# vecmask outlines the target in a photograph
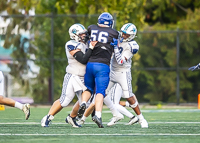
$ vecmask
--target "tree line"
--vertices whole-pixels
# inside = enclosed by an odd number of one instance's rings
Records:
[[[139,53],[133,57],[132,67],[133,90],[140,102],[177,102],[176,94],[177,86],[177,72],[180,80],[179,90],[180,102],[197,102],[197,96],[200,91],[200,71],[192,72],[186,69],[200,62],[200,50],[199,46],[200,42],[200,34],[198,31],[200,28],[200,2],[197,0],[142,0],[138,1],[134,0],[82,0],[73,0],[69,1],[59,0],[32,0],[14,1],[10,1],[1,1],[0,12],[6,11],[10,15],[24,15],[21,17],[2,17],[5,19],[11,19],[11,20],[6,30],[4,48],[15,47],[14,51],[11,56],[18,61],[9,65],[11,70],[10,74],[14,76],[20,84],[24,86],[27,91],[31,93],[36,103],[48,102],[50,93],[49,88],[52,81],[51,76],[51,68],[52,64],[51,57],[52,19],[53,21],[53,46],[54,53],[53,57],[54,71],[54,99],[57,99],[60,95],[62,87],[63,76],[65,73],[65,68],[67,64],[64,45],[69,39],[68,30],[71,25],[75,23],[81,23],[86,27],[92,24],[96,24],[99,14],[106,11],[112,14],[115,19],[115,29],[119,31],[123,24],[130,22],[135,24],[138,30],[136,41],[137,41],[140,47]],[[22,78],[21,75],[29,69],[27,62],[30,58],[31,53],[36,56],[36,60],[32,60],[40,67],[40,72],[37,78],[30,81]],[[22,38],[22,34],[20,30],[30,31],[34,38]],[[32,9],[38,16],[34,17],[27,16]],[[29,41],[28,49],[23,46],[26,41]],[[17,29],[17,33],[12,34],[13,29]],[[179,51],[177,51],[177,39],[179,46]],[[181,53],[180,54],[177,61],[177,52]]]

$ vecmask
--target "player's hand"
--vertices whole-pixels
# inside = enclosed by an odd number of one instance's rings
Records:
[[[188,70],[195,71],[193,70],[200,69],[200,63],[195,66],[190,67]]]
[[[90,41],[89,48],[93,50],[95,46],[98,41]]]
[[[113,47],[118,46],[118,39],[113,38],[113,42],[110,43],[110,45],[115,46]]]

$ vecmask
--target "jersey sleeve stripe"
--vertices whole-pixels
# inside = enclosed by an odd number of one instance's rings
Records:
[[[77,49],[77,45],[76,47],[72,45],[67,45],[67,47],[69,51],[76,50]]]

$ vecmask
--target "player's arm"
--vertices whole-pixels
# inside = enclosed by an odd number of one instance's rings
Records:
[[[132,49],[131,45],[129,43],[130,49],[130,50],[125,51],[123,54],[123,56],[120,52],[118,46],[118,39],[113,38],[113,43],[110,44],[114,46],[114,50],[115,56],[117,63],[121,65],[128,61],[131,57],[132,58],[133,55],[137,53],[138,49],[139,48]]]
[[[115,56],[116,59],[118,64],[123,64],[127,59],[123,56],[121,54],[118,48],[118,39],[113,38],[113,42],[110,43],[110,45],[114,46],[114,50]]]
[[[92,51],[94,47],[97,42],[98,41],[92,41],[94,42],[90,42],[89,47],[89,48],[85,54],[79,49],[75,49],[70,51],[70,54],[79,62],[83,64],[86,64],[88,62],[89,58],[92,53]]]
[[[120,53],[118,46],[115,46],[114,49],[115,56],[117,63],[121,65],[125,63],[128,59],[123,55]]]
[[[92,52],[92,49],[89,48],[85,54],[79,49],[78,49],[71,51],[70,52],[71,55],[79,62],[83,64],[86,64],[87,63]]]
[[[200,69],[200,63],[195,66],[190,67],[188,70],[194,71],[195,70]]]

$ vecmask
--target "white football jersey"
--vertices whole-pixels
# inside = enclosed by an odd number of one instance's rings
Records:
[[[70,53],[70,51],[74,50],[79,49],[85,54],[87,47],[84,43],[80,42],[76,42],[75,40],[71,40],[67,42],[65,46],[66,54],[66,55],[68,59],[68,66],[66,68],[66,72],[69,73],[74,74],[80,76],[84,76],[86,68],[86,65],[82,64],[75,59]]]
[[[127,61],[123,64],[122,65],[118,64],[114,54],[116,53],[113,54],[111,61],[111,70],[114,71],[125,71],[130,70],[131,66],[132,60],[133,55],[139,50],[139,46],[136,41],[131,41],[129,42],[125,42],[119,43],[119,50],[122,56],[122,57],[126,57]]]

